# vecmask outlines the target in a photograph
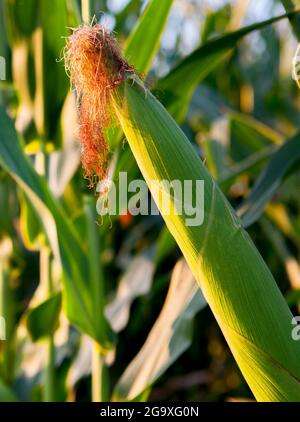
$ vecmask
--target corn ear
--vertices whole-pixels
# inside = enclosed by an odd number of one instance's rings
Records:
[[[191,216],[172,212],[163,216],[167,226],[177,242],[205,296],[240,368],[256,399],[260,401],[300,401],[300,343],[292,339],[292,315],[271,273],[227,200],[206,169],[188,140],[172,118],[160,103],[144,86],[138,78],[129,76],[113,93],[113,107],[142,173],[160,210],[163,214],[165,194],[162,189],[153,188],[153,181],[192,180],[195,186],[196,180],[204,180],[204,220],[201,226],[186,226],[186,219]],[[173,212],[176,206],[173,196],[168,196]]]

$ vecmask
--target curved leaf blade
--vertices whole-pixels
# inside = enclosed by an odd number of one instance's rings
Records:
[[[158,82],[157,89],[160,91],[163,102],[175,119],[179,122],[183,120],[191,97],[198,84],[227,57],[240,39],[252,32],[263,28],[285,18],[294,16],[300,11],[294,11],[286,14],[244,27],[236,31],[225,34],[209,41],[197,49],[191,54],[180,62],[169,74]]]
[[[125,50],[125,55],[129,62],[133,64],[138,72],[147,73],[151,65],[153,59],[159,47],[160,39],[164,29],[169,12],[173,3],[173,0],[151,0],[147,5],[145,10],[141,16],[126,43]]]
[[[63,268],[64,296],[64,303],[66,312],[71,322],[83,331],[107,348],[111,347],[113,340],[112,332],[103,316],[104,330],[98,331],[95,319],[93,302],[94,298],[90,294],[90,268],[79,237],[62,209],[51,193],[44,179],[36,173],[22,149],[12,122],[3,109],[0,113],[0,164],[15,180],[19,186],[25,193],[34,207],[41,221],[56,259],[61,263]]]
[[[286,142],[274,153],[265,169],[263,171],[257,180],[249,196],[241,205],[238,209],[238,215],[241,217],[244,227],[247,227],[254,223],[261,215],[266,205],[273,195],[279,186],[281,181],[290,169],[300,158],[300,131],[296,135]]]

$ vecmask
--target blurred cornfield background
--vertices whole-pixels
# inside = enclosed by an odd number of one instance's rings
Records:
[[[241,217],[243,223],[272,272],[292,311],[297,316],[300,299],[300,198],[299,193],[300,173],[298,167],[300,156],[300,93],[292,74],[293,59],[300,36],[299,16],[295,13],[283,16],[300,5],[297,1],[256,0],[106,0],[0,0],[0,56],[5,58],[5,79],[0,82],[0,315],[5,321],[5,337],[0,342],[0,401],[66,401],[131,400],[206,401],[253,400],[253,396],[242,376],[215,320],[181,255],[179,249],[159,216],[133,216],[129,214],[100,218],[96,212],[97,193],[90,189],[81,169],[76,105],[62,58],[67,35],[80,24],[98,21],[114,32],[129,62],[146,78],[148,85],[181,126],[219,185]],[[108,135],[111,176],[126,170],[129,180],[142,177],[124,137],[115,127]]]

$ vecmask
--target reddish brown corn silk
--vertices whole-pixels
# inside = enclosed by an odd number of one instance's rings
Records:
[[[86,177],[90,180],[92,186],[95,179],[102,179],[106,176],[108,147],[104,135],[104,131],[111,121],[110,117],[113,112],[110,105],[111,91],[123,81],[126,71],[133,70],[122,57],[119,49],[115,41],[106,29],[99,24],[92,26],[84,26],[73,30],[72,34],[68,39],[64,56],[67,70],[70,75],[72,85],[75,89],[79,111],[79,136],[82,148],[82,162]]]

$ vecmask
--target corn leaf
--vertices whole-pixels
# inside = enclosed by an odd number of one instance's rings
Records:
[[[90,282],[90,296],[92,298],[93,311],[93,315],[98,315],[98,317],[93,320],[97,332],[101,333],[104,330],[109,331],[106,326],[106,322],[104,317],[105,295],[105,286],[104,277],[101,260],[100,259],[100,244],[99,233],[96,229],[95,224],[97,217],[95,202],[93,198],[89,197],[84,197],[84,211],[86,223],[85,226],[88,243],[87,247],[88,249],[88,255]]]
[[[29,310],[27,314],[26,321],[26,326],[31,338],[34,342],[48,336],[53,335],[58,326],[59,322],[59,316],[61,308],[61,292],[49,296],[50,297],[43,302],[38,305],[34,308]]]
[[[251,154],[259,151],[273,144],[278,145],[283,142],[284,138],[281,134],[270,128],[252,117],[243,115],[239,113],[231,113],[229,120],[230,154],[234,161],[239,161],[246,158]]]
[[[14,209],[13,202],[10,198],[16,198],[16,193],[13,185],[13,181],[7,175],[2,178],[1,176],[0,191],[0,236],[3,237],[7,233],[11,238],[14,232],[14,227],[12,222],[12,218],[14,218],[16,210]]]
[[[244,227],[247,227],[255,222],[261,215],[265,207],[279,186],[281,181],[293,165],[294,166],[300,159],[300,133],[297,133],[296,135],[282,145],[272,156],[268,164],[261,174],[258,178],[250,194],[241,205],[238,210],[238,214],[242,219]]]
[[[135,66],[137,71],[146,74],[158,49],[161,36],[163,32],[169,12],[173,3],[173,0],[151,0],[147,5],[126,43],[124,53],[128,61]]]
[[[42,230],[40,222],[35,210],[25,194],[21,190],[20,195],[20,231],[24,245],[28,250],[37,251],[39,250],[44,240],[43,236],[41,236],[41,230]]]
[[[12,389],[8,386],[0,379],[0,402],[17,402],[18,400],[15,394]]]
[[[276,150],[276,147],[272,146],[271,147],[267,147],[252,154],[248,157],[242,160],[237,163],[232,165],[221,173],[217,179],[218,184],[221,188],[224,191],[228,190],[230,186],[235,180],[236,178],[245,173],[254,173],[260,165],[269,159]]]
[[[5,19],[4,12],[4,4],[2,1],[0,4],[0,54],[2,57],[6,57],[8,40],[7,39],[7,34],[5,30],[6,28],[5,29],[4,17]],[[1,96],[0,98],[1,100]]]
[[[6,27],[7,32],[10,42],[13,43],[17,41],[21,38],[28,37],[33,33],[35,29],[37,24],[38,2],[37,0],[4,0],[4,11],[5,15]]]
[[[133,16],[138,15],[139,12],[142,6],[142,0],[130,0],[126,6],[119,12],[115,15],[116,24],[114,29],[116,33],[120,33],[126,26],[126,21],[128,17],[129,16]],[[126,27],[127,31],[128,33],[128,29]]]
[[[64,101],[69,89],[69,82],[63,64],[60,60],[65,44],[65,38],[70,32],[70,27],[76,27],[79,23],[76,8],[75,1],[47,0],[38,3],[41,23],[42,37],[36,42],[41,44],[41,46],[36,46],[35,50],[36,74],[37,83],[35,95],[35,114],[38,128],[41,134],[49,138],[54,137],[52,135],[56,128],[52,126],[53,122],[52,116],[59,112],[63,105]]]
[[[0,112],[0,165],[7,170],[27,196],[36,210],[37,214],[41,220],[53,252],[55,256],[62,264],[64,272],[64,303],[67,315],[71,322],[104,346],[110,347],[112,338],[110,330],[103,316],[100,312],[96,321],[95,318],[93,302],[94,298],[90,296],[90,272],[87,257],[84,253],[80,240],[58,203],[53,197],[48,188],[45,180],[37,174],[23,152],[12,122],[3,110]],[[100,320],[102,330],[96,330]]]
[[[294,16],[291,16],[289,19],[292,26],[294,32],[299,42],[300,40],[300,16],[298,15]],[[287,12],[296,8],[299,8],[300,4],[299,0],[281,0],[282,5],[283,5]]]
[[[166,0],[162,3],[161,0],[151,0],[147,5],[144,11],[138,20],[135,27],[126,41],[124,49],[124,54],[130,64],[134,66],[136,70],[142,74],[147,74],[153,59],[159,47],[161,38],[169,12],[173,3],[173,0]],[[113,129],[113,127],[108,130],[107,136],[110,147],[114,147],[121,141],[122,133],[118,127]],[[132,155],[129,149],[127,152],[130,162]]]
[[[251,142],[250,138],[253,136],[260,138],[262,145],[266,142],[276,144],[281,144],[284,140],[283,135],[274,129],[268,126],[260,121],[249,115],[236,112],[231,112],[229,118],[230,116],[230,124],[240,125],[240,132],[243,136],[244,134],[249,138],[249,143]],[[259,143],[256,141],[257,145]]]
[[[175,249],[177,245],[173,237],[166,226],[164,226],[160,233],[156,242],[156,247],[154,261],[156,266],[160,265],[163,260]]]
[[[226,145],[225,159],[223,159],[223,165],[217,176],[218,184],[225,192],[239,175],[243,174],[250,174],[255,176],[257,171],[261,170],[261,165],[270,158],[277,148],[277,145],[282,143],[284,139],[282,135],[268,126],[250,116],[235,112],[231,112],[227,121],[228,125],[227,132],[221,127],[216,134],[223,139],[225,131],[225,136],[230,138],[230,147]],[[232,159],[237,162],[231,164]],[[211,142],[208,139],[208,144]]]
[[[296,11],[257,23],[223,35],[209,41],[197,49],[187,57],[182,60],[169,74],[158,82],[157,87],[163,103],[168,109],[176,121],[180,122],[184,119],[188,105],[192,95],[198,84],[224,60],[237,44],[240,39],[252,32],[263,28],[271,24],[287,17],[294,17],[298,12]]]

